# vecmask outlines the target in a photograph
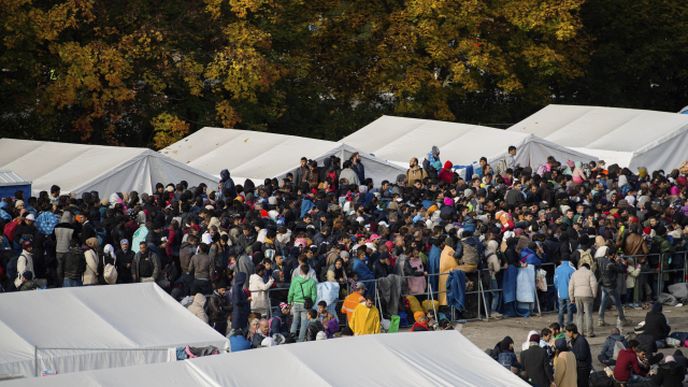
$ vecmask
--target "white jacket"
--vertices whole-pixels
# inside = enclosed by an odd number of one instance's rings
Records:
[[[17,260],[17,277],[14,281],[15,286],[18,290],[22,283],[22,274],[27,271],[31,272],[35,277],[32,254],[24,249]]]
[[[257,312],[263,314],[267,314],[269,306],[268,290],[272,285],[275,280],[271,277],[266,284],[260,275],[254,273],[249,278],[249,289],[252,298],[251,305],[251,311]]]
[[[82,278],[83,285],[93,285],[98,284],[98,258],[96,253],[93,249],[89,249],[84,252],[86,264],[86,267],[84,272]]]

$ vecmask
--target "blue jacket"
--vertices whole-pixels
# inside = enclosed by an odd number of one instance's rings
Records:
[[[428,255],[428,263],[429,269],[428,273],[432,275],[430,278],[430,283],[432,287],[433,291],[437,291],[438,287],[438,278],[437,274],[439,273],[439,265],[441,253],[441,249],[437,246],[433,244]]]
[[[358,281],[368,281],[376,279],[374,275],[370,269],[364,262],[357,258],[355,258],[353,264],[353,271],[358,275]]]
[[[557,291],[558,299],[569,300],[569,295],[568,290],[570,279],[575,270],[572,264],[568,261],[564,261],[555,269],[554,280],[554,285]]]
[[[447,284],[447,304],[454,307],[459,311],[463,311],[465,304],[465,289],[466,283],[465,272],[458,270],[454,270],[449,273]]]
[[[504,273],[502,283],[504,303],[507,303],[516,301],[516,291],[517,283],[518,269],[513,265],[509,265]]]
[[[528,248],[523,248],[520,253],[520,256],[521,260],[536,267],[538,267],[542,265],[542,261],[541,260],[532,249]]]

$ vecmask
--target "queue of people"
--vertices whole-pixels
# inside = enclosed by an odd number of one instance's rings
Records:
[[[594,335],[593,314],[597,314],[597,326],[606,326],[607,304],[615,305],[618,326],[630,326],[622,309],[656,300],[672,283],[683,281],[682,272],[662,273],[656,269],[683,268],[688,230],[688,179],[676,169],[670,172],[627,169],[594,161],[586,165],[548,158],[545,164],[533,167],[516,165],[516,148],[510,147],[506,165],[494,168],[483,158],[474,166],[455,166],[449,161],[442,162],[439,148],[433,147],[425,160],[411,159],[408,172],[377,183],[368,178],[358,153],[343,161],[333,155],[322,164],[304,158],[298,169],[281,177],[235,184],[228,170],[222,170],[218,187],[190,186],[186,181],[156,185],[155,193],[118,192],[102,199],[97,191],[65,196],[58,187],[26,199],[21,192],[0,202],[0,220],[3,232],[0,242],[5,291],[45,287],[106,285],[133,282],[156,282],[223,334],[254,347],[260,334],[275,341],[300,341],[331,336],[330,321],[337,320],[342,334],[367,334],[389,329],[395,316],[403,316],[398,323],[419,330],[433,326],[444,326],[454,312],[465,317],[473,294],[481,288],[488,298],[489,316],[528,316],[538,302],[543,310],[559,310],[559,325],[572,326],[573,314],[582,335]]]

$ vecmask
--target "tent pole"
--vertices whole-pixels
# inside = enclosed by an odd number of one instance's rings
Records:
[[[40,376],[38,374],[38,350],[37,346],[34,346],[34,376],[36,377]]]

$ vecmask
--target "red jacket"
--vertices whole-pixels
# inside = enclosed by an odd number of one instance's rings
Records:
[[[439,171],[438,176],[439,180],[443,181],[448,184],[452,184],[453,176],[454,174],[452,169],[453,165],[450,161],[446,161],[443,168]]]
[[[641,369],[635,351],[632,349],[628,348],[622,350],[619,352],[614,371],[614,378],[620,382],[625,382],[629,380],[631,375],[631,370],[635,375],[645,376],[645,371]]]

